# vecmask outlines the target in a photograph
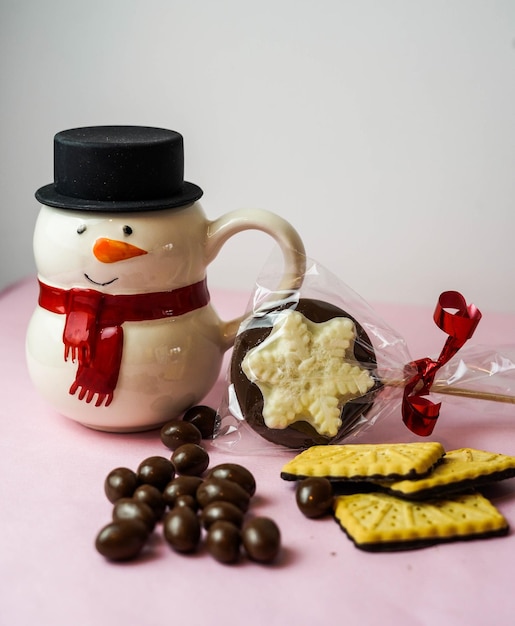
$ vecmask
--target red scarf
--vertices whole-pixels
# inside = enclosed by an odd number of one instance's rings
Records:
[[[205,279],[200,282],[170,291],[129,295],[113,295],[99,292],[95,290],[76,288],[65,290],[47,285],[39,281],[40,288],[39,303],[41,307],[54,313],[66,315],[63,337],[65,362],[70,357],[73,362],[78,361],[78,367],[75,380],[70,387],[69,393],[73,395],[79,390],[79,399],[90,403],[97,393],[96,407],[100,406],[105,400],[105,407],[111,403],[118,379],[123,348],[123,331],[122,324],[126,321],[137,321],[154,320],[179,316],[204,306],[210,301]]]

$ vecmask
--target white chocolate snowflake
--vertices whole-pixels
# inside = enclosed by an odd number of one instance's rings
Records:
[[[368,371],[355,364],[353,346],[356,334],[353,321],[344,317],[337,317],[322,323],[314,323],[297,311],[288,310],[279,315],[270,334],[265,341],[248,351],[242,362],[242,369],[248,379],[259,387],[264,399],[263,418],[267,427],[281,430],[298,421],[306,421],[321,435],[335,437],[341,425],[341,408],[347,401],[365,394],[375,384]]]

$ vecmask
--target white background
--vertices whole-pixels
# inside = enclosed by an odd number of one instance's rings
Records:
[[[35,271],[32,258],[32,232],[38,208],[33,191],[53,180],[53,134],[69,127],[102,124],[135,124],[161,126],[180,131],[185,137],[186,178],[204,188],[203,205],[209,219],[239,207],[260,207],[279,213],[298,229],[311,256],[368,300],[433,305],[441,290],[458,289],[482,310],[515,311],[515,2],[511,0],[183,0],[0,0],[0,139],[0,288]],[[210,286],[252,290],[255,278],[273,246],[264,235],[246,233],[231,241],[210,270]]]

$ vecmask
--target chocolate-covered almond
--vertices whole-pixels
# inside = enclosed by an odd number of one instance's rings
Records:
[[[195,497],[198,487],[202,484],[203,480],[201,477],[195,476],[177,476],[171,481],[170,481],[163,491],[163,497],[167,505],[171,508],[175,507],[176,500],[178,497],[187,495]]]
[[[240,553],[241,536],[239,528],[227,521],[220,520],[211,525],[206,536],[206,547],[209,553],[218,561],[222,563],[234,563],[239,559]]]
[[[280,531],[277,525],[272,519],[265,517],[255,517],[244,524],[241,535],[243,547],[251,559],[260,562],[266,563],[270,562],[276,558],[279,552],[281,543],[281,536]]]
[[[173,453],[171,459],[177,473],[181,475],[199,476],[202,475],[209,465],[209,456],[206,450],[198,444],[188,443],[177,448]]]
[[[193,552],[197,547],[200,539],[201,531],[200,522],[195,512],[189,507],[181,506],[183,507],[176,507],[166,514],[163,521],[163,532],[165,539],[172,548],[179,552]]]
[[[175,474],[175,469],[173,464],[170,460],[160,456],[152,456],[142,461],[138,467],[137,474],[140,483],[146,484],[150,484],[161,490],[172,480]]]
[[[198,444],[201,442],[202,436],[198,428],[194,424],[184,421],[174,420],[167,423],[161,428],[160,437],[163,444],[171,450],[175,450],[182,445],[189,443]]]
[[[197,405],[187,410],[183,417],[183,421],[193,424],[200,432],[203,439],[213,439],[218,417],[216,410],[206,405]]]
[[[148,537],[148,530],[144,523],[140,520],[133,519],[131,520],[119,520],[109,523],[100,530],[95,541],[95,546],[97,551],[109,560],[118,561],[130,560],[138,556],[145,544]]]
[[[212,524],[219,521],[227,521],[239,528],[242,526],[244,518],[244,514],[241,508],[230,502],[222,501],[214,501],[203,508],[201,515],[201,524],[205,529],[209,529]]]
[[[332,506],[334,497],[332,484],[326,477],[308,477],[298,482],[296,489],[296,502],[299,509],[307,518],[317,518],[322,516],[329,512]]]
[[[216,478],[212,478],[204,480],[197,490],[196,495],[199,505],[202,509],[214,501],[222,501],[229,502],[240,508],[244,513],[248,510],[250,499],[248,492],[235,482],[226,479]]]
[[[194,511],[198,510],[199,506],[195,496],[191,495],[179,495],[175,500],[175,507],[181,507],[183,506],[188,507]]]
[[[210,469],[206,477],[207,478],[221,478],[230,480],[237,483],[247,491],[251,497],[254,495],[256,490],[256,482],[252,473],[242,465],[234,463],[223,463],[215,466]]]
[[[109,501],[113,503],[120,498],[132,496],[139,483],[136,473],[131,469],[124,467],[119,467],[110,471],[105,480],[104,485],[104,491]]]
[[[162,493],[156,486],[145,484],[136,488],[132,497],[135,500],[142,502],[150,507],[154,513],[156,521],[160,520],[162,517],[166,508],[166,504]]]
[[[133,498],[120,498],[114,505],[112,513],[113,521],[127,520],[139,520],[145,524],[150,532],[155,528],[156,519],[154,511],[146,504]]]

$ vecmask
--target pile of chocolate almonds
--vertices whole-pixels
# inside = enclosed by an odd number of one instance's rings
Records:
[[[256,482],[251,472],[243,466],[235,463],[221,463],[209,469],[209,455],[201,444],[202,438],[208,438],[209,428],[204,432],[186,414],[184,420],[166,423],[161,430],[161,442],[173,452],[170,459],[160,456],[154,456],[144,459],[135,470],[124,467],[114,468],[106,477],[104,487],[107,498],[113,504],[112,521],[101,529],[96,538],[95,545],[98,552],[111,561],[123,561],[137,558],[148,543],[150,536],[159,526],[165,540],[175,552],[195,553],[203,542],[208,553],[221,563],[236,563],[245,555],[254,562],[271,563],[280,552],[281,536],[275,521],[267,517],[247,515],[256,487]],[[208,407],[194,407],[188,415],[207,417],[208,421],[213,417]]]

